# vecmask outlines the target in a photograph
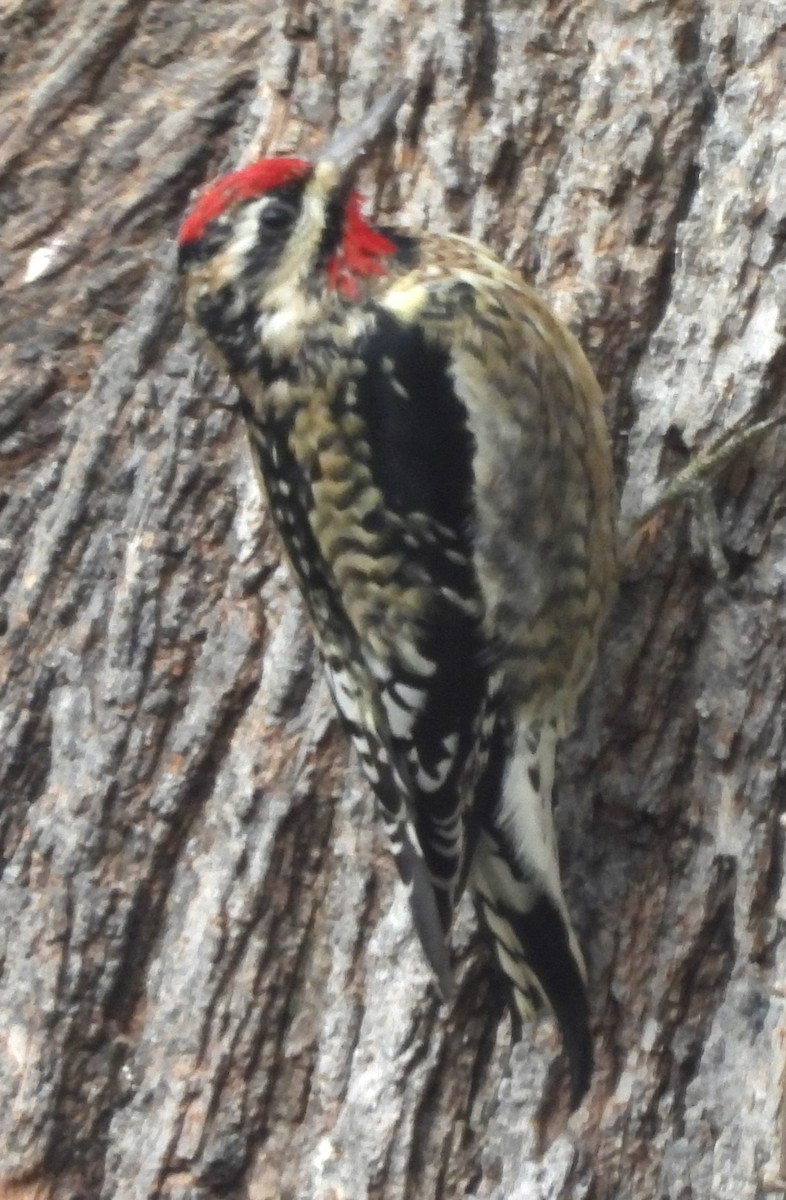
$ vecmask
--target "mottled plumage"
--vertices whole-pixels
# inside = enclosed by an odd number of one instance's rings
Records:
[[[548,1002],[561,1026],[572,1066],[575,1102],[588,1085],[592,1060],[583,964],[562,895],[550,815],[556,745],[573,722],[577,699],[586,683],[616,578],[612,474],[599,387],[578,345],[530,288],[481,247],[461,238],[372,227],[364,218],[345,167],[326,153],[314,166],[301,160],[266,160],[223,180],[198,202],[180,231],[180,259],[189,316],[206,334],[235,381],[264,491],[310,613],[333,695],[383,813],[421,941],[445,992],[451,983],[446,938],[455,904],[468,879],[507,982],[517,1019]]]

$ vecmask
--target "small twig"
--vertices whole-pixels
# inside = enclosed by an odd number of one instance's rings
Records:
[[[706,449],[701,451],[680,471],[666,482],[656,500],[645,509],[622,535],[623,561],[629,561],[634,557],[640,535],[659,513],[685,501],[691,502],[701,527],[713,570],[720,579],[728,575],[728,565],[722,548],[718,516],[711,494],[710,483],[737,455],[743,447],[759,439],[772,429],[786,422],[786,413],[746,426],[746,417],[728,429]]]

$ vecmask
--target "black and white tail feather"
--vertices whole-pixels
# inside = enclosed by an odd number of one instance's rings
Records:
[[[467,879],[507,986],[514,1036],[520,1038],[524,1024],[546,1009],[553,1014],[561,1030],[570,1067],[572,1104],[576,1106],[589,1086],[593,1065],[585,966],[563,896],[552,812],[552,798],[558,735],[556,722],[512,722],[505,710],[501,674],[491,674],[486,704],[474,732],[476,753],[460,785],[468,801],[462,808],[452,797],[449,815],[423,823],[423,796],[415,782],[412,745],[404,757],[391,732],[380,741],[387,720],[378,713],[361,716],[361,706],[369,688],[353,684],[350,674],[336,664],[327,667],[332,693],[348,727],[363,770],[377,796],[386,832],[405,888],[419,940],[445,1000],[453,995],[454,983],[447,940],[454,909]],[[450,774],[446,756],[443,782]]]
[[[594,1065],[589,1021],[585,963],[571,924],[561,886],[552,813],[552,793],[558,736],[552,723],[545,722],[533,726],[522,720],[508,735],[509,752],[502,768],[501,786],[480,809],[479,824],[469,875],[479,915],[492,941],[500,968],[509,983],[514,1036],[520,1036],[522,1025],[545,1008],[555,1016],[562,1034],[570,1067],[572,1101],[575,1108],[588,1087]]]

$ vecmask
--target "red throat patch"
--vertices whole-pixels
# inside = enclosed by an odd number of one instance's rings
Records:
[[[386,269],[384,261],[395,253],[396,247],[392,241],[369,225],[362,214],[360,195],[354,191],[348,198],[345,210],[344,236],[341,245],[327,264],[328,285],[350,300],[354,300],[358,294],[358,277],[384,274]]]
[[[177,241],[182,245],[197,241],[202,237],[208,225],[235,203],[261,196],[272,188],[304,178],[312,168],[312,164],[302,159],[288,158],[274,158],[261,160],[223,177],[199,197],[180,228]]]

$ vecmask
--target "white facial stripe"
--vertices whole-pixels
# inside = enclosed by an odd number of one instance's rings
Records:
[[[264,304],[266,308],[280,309],[280,297],[276,295],[279,288],[287,292],[287,298],[291,297],[293,289],[297,287],[310,270],[324,230],[326,212],[324,198],[312,179],[306,186],[298,220],[285,244],[283,252],[271,275],[265,290]]]

